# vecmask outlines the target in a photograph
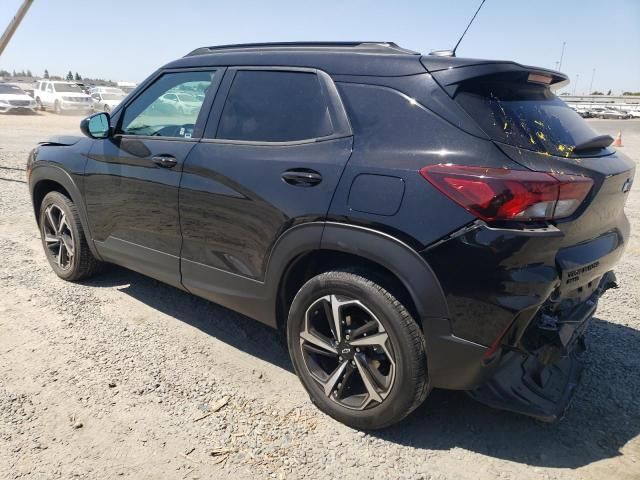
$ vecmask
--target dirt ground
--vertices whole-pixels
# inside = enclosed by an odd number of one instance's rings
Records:
[[[626,209],[635,231],[617,271],[620,289],[605,294],[587,340],[590,346],[587,367],[569,415],[559,424],[547,425],[517,415],[493,410],[474,402],[463,393],[436,391],[405,422],[384,431],[367,434],[343,426],[313,408],[293,372],[285,349],[275,333],[259,323],[120,267],[80,285],[58,280],[45,260],[28,195],[24,169],[27,153],[37,142],[57,133],[77,133],[79,117],[42,114],[35,116],[0,116],[0,435],[0,478],[163,479],[271,478],[412,479],[640,479],[640,184],[633,189]],[[623,152],[640,162],[640,121],[592,121],[594,128],[606,134],[623,130]]]

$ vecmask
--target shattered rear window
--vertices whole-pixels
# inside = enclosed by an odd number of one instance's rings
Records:
[[[455,98],[459,103],[475,120],[485,132],[495,141],[557,156],[570,156],[575,146],[592,138],[597,135],[580,116],[545,86],[521,81],[506,81],[496,76],[487,76],[461,85]]]

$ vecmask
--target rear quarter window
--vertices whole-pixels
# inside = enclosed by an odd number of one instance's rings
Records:
[[[329,136],[333,133],[330,114],[318,77],[315,73],[278,71],[241,71],[236,73],[227,97],[218,128],[216,138],[229,140],[267,142],[285,142],[305,140]]]

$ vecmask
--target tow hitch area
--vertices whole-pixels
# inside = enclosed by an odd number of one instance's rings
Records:
[[[545,422],[553,422],[562,418],[570,403],[584,368],[579,356],[586,350],[584,334],[596,309],[598,299],[607,289],[616,287],[614,272],[609,272],[602,277],[597,287],[587,299],[569,308],[565,305],[552,313],[543,306],[523,336],[517,349],[513,349],[503,354],[492,378],[476,390],[468,392],[471,397],[494,408],[502,409],[530,416]]]

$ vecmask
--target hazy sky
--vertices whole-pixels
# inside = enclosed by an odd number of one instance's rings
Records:
[[[147,1],[133,0],[113,0],[101,2],[89,2],[77,0],[36,0],[0,60],[0,69],[29,69],[40,75],[46,67],[51,74],[65,74],[69,69],[82,75],[120,80],[140,81],[159,66],[200,46],[232,43],[305,40],[361,40],[394,41],[402,46],[425,53],[431,50],[452,48],[478,4],[480,0],[415,0],[375,1],[353,0],[312,2],[301,0],[242,1],[168,0]],[[617,93],[623,90],[640,91],[640,0],[488,0],[458,50],[458,56],[517,60],[522,63],[552,68],[559,59],[563,41],[567,42],[562,68],[577,85],[577,94],[588,91],[593,68],[597,68],[592,88]],[[0,29],[4,29],[22,0],[0,0]],[[574,83],[567,88],[573,93]]]

